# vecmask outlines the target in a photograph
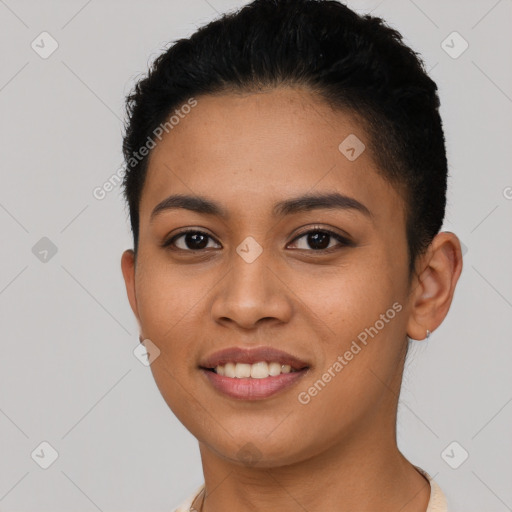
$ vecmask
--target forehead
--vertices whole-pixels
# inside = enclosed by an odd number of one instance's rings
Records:
[[[293,197],[309,192],[322,192],[335,191],[354,197],[367,206],[372,205],[378,209],[377,214],[396,211],[397,193],[378,173],[369,148],[369,140],[361,125],[347,112],[333,109],[322,100],[305,89],[285,87],[256,93],[228,93],[196,97],[197,104],[187,115],[183,114],[152,151],[141,201],[141,219],[148,216],[151,208],[171,194],[180,193],[215,198],[236,212],[260,211],[286,197]]]

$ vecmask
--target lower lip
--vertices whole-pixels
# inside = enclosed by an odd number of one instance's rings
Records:
[[[232,378],[219,375],[212,371],[201,368],[201,372],[206,375],[212,385],[218,390],[224,394],[233,398],[249,400],[255,400],[267,398],[293,385],[306,373],[307,369],[297,371],[259,379],[255,378]]]

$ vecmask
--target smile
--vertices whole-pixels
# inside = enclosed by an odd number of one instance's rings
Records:
[[[274,377],[281,374],[292,373],[298,371],[289,365],[276,362],[269,362],[261,361],[253,364],[229,362],[224,365],[219,365],[211,369],[213,371],[219,375],[234,378],[248,378],[259,379],[266,378],[270,376]]]
[[[282,373],[283,368],[279,367],[279,374],[263,376],[255,377],[237,376],[232,377],[218,373],[213,369],[200,368],[202,373],[215,390],[226,396],[237,399],[248,400],[259,400],[271,397],[282,391],[291,387],[299,381],[307,372],[309,368],[304,368],[300,370],[292,370],[286,367]],[[228,367],[228,372],[237,371],[235,367],[242,366],[241,373],[247,374],[247,365],[252,373],[252,367],[260,364],[250,365],[227,363],[224,368],[224,372]],[[261,367],[255,372],[262,372]],[[271,362],[269,367],[274,368]]]

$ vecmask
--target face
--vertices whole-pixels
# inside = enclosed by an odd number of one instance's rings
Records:
[[[334,110],[306,90],[285,88],[259,93],[196,97],[197,105],[153,148],[140,205],[140,234],[136,266],[129,252],[123,256],[123,268],[131,305],[139,322],[141,334],[161,351],[150,366],[161,394],[177,417],[211,455],[240,464],[247,455],[268,467],[296,462],[330,450],[342,449],[359,438],[380,440],[394,429],[396,397],[400,384],[409,310],[408,258],[403,205],[399,193],[378,174],[365,132],[348,113]],[[234,347],[245,349],[272,347],[297,358],[305,369],[290,374],[250,379],[261,383],[235,386],[243,381],[200,368],[215,352]],[[207,208],[165,200],[178,193],[214,203]],[[367,148],[354,143],[354,134]],[[314,195],[316,200],[295,200]],[[223,381],[224,392],[214,384]]]

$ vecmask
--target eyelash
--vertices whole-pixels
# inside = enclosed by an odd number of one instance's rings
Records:
[[[347,238],[337,233],[327,229],[318,227],[315,227],[296,236],[290,243],[293,243],[307,235],[313,233],[321,233],[334,238],[340,243],[340,246],[317,250],[313,249],[297,249],[317,253],[329,253],[346,246],[354,246],[353,242]],[[194,253],[198,252],[202,252],[206,249],[199,249],[195,250],[191,249],[184,249],[173,247],[172,246],[178,238],[191,233],[196,234],[205,235],[219,244],[214,237],[203,231],[197,230],[183,230],[162,243],[162,247],[170,250]]]

